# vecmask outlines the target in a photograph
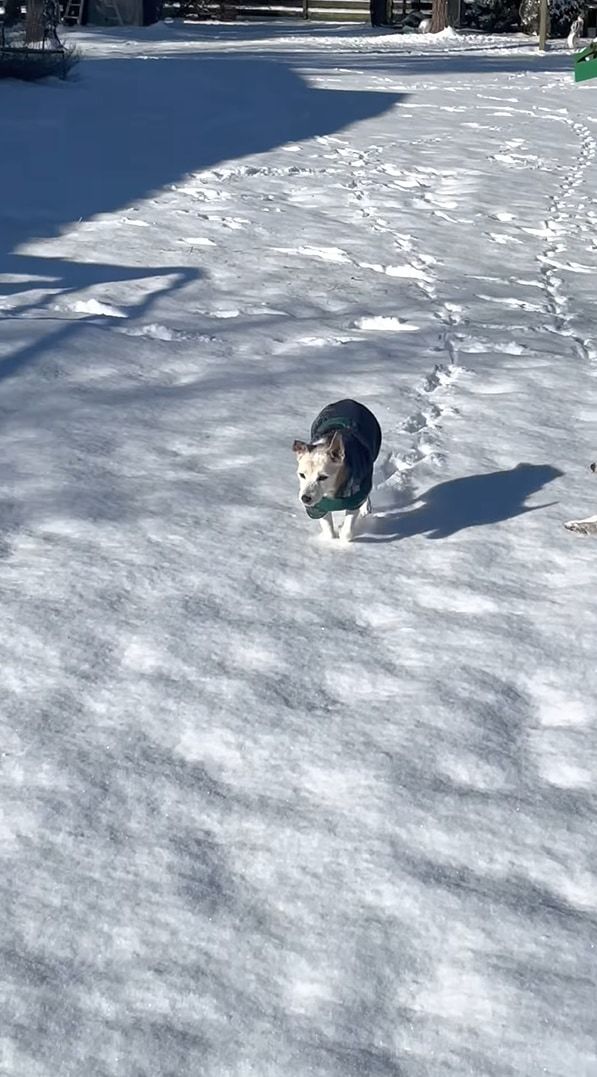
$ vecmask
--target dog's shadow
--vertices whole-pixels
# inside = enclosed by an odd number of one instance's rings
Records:
[[[404,507],[385,512],[374,513],[365,520],[358,542],[388,542],[419,535],[432,539],[446,538],[461,530],[492,524],[544,508],[553,502],[532,507],[525,504],[527,498],[564,474],[553,466],[522,463],[509,470],[464,477],[435,485],[419,496],[415,495],[407,502],[417,506],[405,512]]]

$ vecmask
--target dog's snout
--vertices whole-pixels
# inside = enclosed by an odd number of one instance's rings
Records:
[[[312,500],[311,496],[304,493],[301,497],[301,501],[305,504],[310,504]]]

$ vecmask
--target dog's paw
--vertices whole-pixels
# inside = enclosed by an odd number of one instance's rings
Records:
[[[352,542],[358,532],[358,528],[356,524],[356,521],[351,519],[340,527],[338,536],[340,541],[344,544]]]

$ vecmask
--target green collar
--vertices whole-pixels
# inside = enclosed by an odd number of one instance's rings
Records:
[[[366,481],[356,493],[350,496],[341,498],[323,498],[315,505],[306,507],[307,514],[313,519],[321,519],[330,512],[352,511],[358,510],[366,500],[370,492],[370,486]]]

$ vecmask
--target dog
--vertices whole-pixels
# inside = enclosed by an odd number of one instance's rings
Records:
[[[572,50],[576,50],[578,47],[580,39],[582,36],[584,28],[584,19],[582,15],[580,15],[572,22],[567,40],[567,47]]]
[[[595,515],[579,520],[575,520],[569,521],[564,524],[565,528],[575,533],[583,535],[597,535],[597,515]],[[593,473],[597,473],[597,463],[591,463],[590,468]]]
[[[299,498],[311,519],[319,519],[324,534],[331,539],[338,537],[349,542],[353,538],[357,521],[369,513],[374,463],[380,451],[382,436],[380,425],[371,411],[357,401],[346,399],[327,405],[312,423],[309,443],[299,440],[294,441],[293,450],[297,458],[297,469],[299,481]],[[344,512],[345,516],[338,534],[335,529],[332,512]]]

